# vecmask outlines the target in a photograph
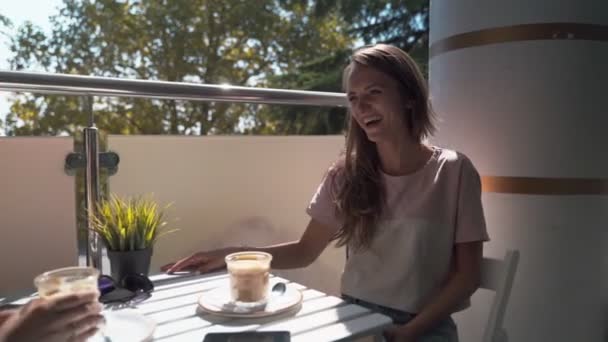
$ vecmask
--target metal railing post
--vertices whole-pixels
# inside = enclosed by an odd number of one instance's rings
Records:
[[[85,170],[85,175],[84,179],[85,183],[85,204],[86,212],[84,241],[79,241],[79,251],[87,254],[80,256],[80,260],[86,260],[86,265],[94,267],[102,271],[102,262],[101,243],[100,245],[98,234],[91,230],[91,220],[97,209],[97,204],[99,200],[99,178],[98,129],[94,126],[93,107],[93,98],[89,97],[88,105],[89,115],[89,124],[83,131],[84,138]]]

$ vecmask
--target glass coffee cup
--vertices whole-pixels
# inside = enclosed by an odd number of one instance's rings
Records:
[[[42,298],[48,298],[53,296],[95,292],[99,294],[98,284],[99,270],[91,267],[66,267],[45,272],[41,274],[34,279],[34,284],[38,291],[38,295]]]
[[[253,251],[246,251],[231,254],[226,256],[225,260],[230,278],[230,290],[231,300],[236,304],[248,306],[253,306],[266,303],[269,290],[269,276],[272,257],[269,253]]]
[[[95,299],[93,303],[98,301],[100,293],[98,285],[98,279],[100,274],[99,270],[91,267],[82,267],[76,266],[72,267],[61,268],[45,272],[35,277],[34,282],[40,298],[48,298],[73,294],[96,293]],[[103,337],[106,326],[104,318],[97,326]]]

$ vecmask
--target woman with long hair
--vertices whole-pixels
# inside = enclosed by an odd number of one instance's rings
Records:
[[[458,341],[457,329],[450,315],[467,307],[471,295],[479,286],[483,244],[488,239],[482,205],[480,177],[471,161],[461,153],[431,145],[425,140],[435,132],[435,116],[431,106],[425,80],[416,64],[407,53],[394,46],[380,44],[356,50],[343,74],[343,85],[349,102],[349,119],[345,151],[328,171],[306,210],[311,218],[300,240],[266,247],[235,247],[197,253],[162,268],[170,273],[185,270],[211,271],[225,266],[223,257],[236,251],[257,250],[273,254],[272,268],[279,269],[304,267],[315,261],[330,242],[347,247],[348,255],[341,281],[341,291],[345,300],[379,311],[392,317],[395,325],[384,333],[389,341]]]

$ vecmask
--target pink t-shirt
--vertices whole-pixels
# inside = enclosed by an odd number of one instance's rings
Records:
[[[416,314],[439,290],[449,271],[454,244],[468,242],[489,240],[486,228],[481,199],[481,184],[479,175],[471,161],[464,154],[433,146],[433,153],[426,165],[414,173],[404,176],[392,176],[382,173],[386,188],[387,206],[378,224],[376,233],[369,249],[362,249],[356,252],[351,249],[342,276],[341,289],[344,294],[381,305]],[[340,173],[331,168],[310,202],[307,211],[312,218],[336,230],[341,226],[341,219],[336,216],[332,184],[341,184]],[[459,306],[458,310],[468,307],[468,301]]]

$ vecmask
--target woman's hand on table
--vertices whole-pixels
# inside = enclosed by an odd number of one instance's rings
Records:
[[[176,262],[170,263],[161,267],[161,270],[170,274],[178,272],[183,272],[185,271],[205,273],[220,269],[226,266],[225,259],[226,255],[239,251],[239,248],[233,247],[235,248],[225,248],[212,251],[200,252],[195,253],[185,258],[181,259]]]
[[[59,342],[84,342],[96,333],[103,318],[100,314],[102,307],[97,301],[98,293],[90,293],[86,294],[75,294],[53,297],[46,299],[34,299],[20,309],[11,311],[2,317],[4,321],[0,324],[0,342],[28,342],[32,341]]]

